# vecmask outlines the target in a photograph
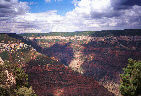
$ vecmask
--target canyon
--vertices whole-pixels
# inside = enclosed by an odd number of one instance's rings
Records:
[[[115,94],[115,95],[119,95],[120,74],[123,73],[123,68],[127,66],[128,60],[130,58],[137,60],[141,60],[141,36],[139,35],[132,35],[128,36],[124,35],[114,36],[115,35],[105,36],[97,36],[91,35],[87,36],[83,35],[79,36],[80,35],[68,36],[32,36],[26,37],[32,41],[37,42],[38,45],[42,47],[42,53],[46,55],[59,62],[60,62],[72,70],[78,73],[84,75],[82,76],[92,77],[111,92]]]
[[[1,42],[1,47],[4,45],[12,46],[12,44],[18,44],[23,47],[30,46],[31,48],[28,54],[29,58],[25,60],[23,68],[29,77],[29,83],[33,88],[35,92],[38,96],[66,96],[70,95],[70,96],[74,95],[79,96],[119,96],[120,94],[119,88],[120,82],[120,74],[123,73],[123,68],[127,66],[128,60],[130,58],[137,60],[141,60],[141,30],[126,30],[118,31],[105,31],[95,32],[61,33],[37,33],[13,34],[7,34],[10,38],[14,38],[20,41],[22,43],[3,44],[5,43]],[[0,50],[4,51],[5,48]]]

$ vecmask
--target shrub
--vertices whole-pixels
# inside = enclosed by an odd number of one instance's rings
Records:
[[[10,62],[5,62],[4,65],[0,66],[0,78],[1,76],[0,81],[0,96],[36,96],[36,95],[33,90],[32,88],[28,83],[28,76],[21,67],[18,66],[18,64],[14,64]],[[15,78],[16,82],[16,84],[8,86],[7,87],[6,81],[7,83],[7,75],[5,74],[5,70],[8,70],[8,72],[13,73],[13,77]]]
[[[16,94],[19,96],[36,96],[38,95],[34,94],[34,90],[33,92],[32,87],[28,88],[26,87],[22,87],[17,90],[15,90]]]
[[[141,88],[141,61],[137,61],[132,59],[128,59],[128,63],[127,67],[123,69],[124,71],[124,73],[120,75],[121,79],[121,83],[120,88],[121,94],[124,96],[136,96],[141,95],[141,90],[140,92]]]

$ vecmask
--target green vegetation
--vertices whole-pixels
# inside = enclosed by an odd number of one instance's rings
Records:
[[[43,33],[28,33],[20,34],[20,36],[25,36],[29,37],[34,36],[34,37],[45,36],[66,36],[64,37],[71,36],[76,36],[74,35],[79,36],[83,36],[81,35],[86,36],[93,36],[97,37],[110,36],[141,36],[141,30],[139,29],[127,29],[123,30],[109,30],[95,31],[84,31],[80,32],[82,31],[74,32],[57,32]]]
[[[137,96],[141,95],[141,61],[138,61],[131,59],[128,60],[128,66],[122,70],[124,70],[124,73],[120,75],[121,77],[121,81],[120,90],[122,95],[125,96]]]
[[[9,56],[8,51],[2,51],[4,52],[0,53],[0,57],[4,60],[8,60],[9,58]]]
[[[17,42],[17,39],[9,37],[7,34],[1,33],[0,36],[0,42],[8,43],[9,41],[12,42],[16,43],[20,41],[18,40]]]
[[[28,76],[21,67],[20,68],[18,64],[14,64],[11,62],[5,62],[4,65],[0,65],[0,79],[1,77],[0,82],[0,96],[36,96],[36,95],[32,89],[32,88],[28,83]],[[6,71],[10,74],[12,74],[11,77],[8,77]],[[9,78],[15,78],[12,80],[8,81]]]
[[[81,35],[86,36],[87,36],[92,34],[96,32],[97,31],[84,31],[80,32],[57,32],[43,33],[30,33],[18,34],[21,36],[25,36],[29,37],[34,36],[32,37],[46,36],[62,36],[66,37],[71,36],[76,36],[74,35],[79,36],[83,36]]]
[[[32,87],[27,88],[29,87],[22,87],[17,90],[15,90],[17,95],[20,96],[36,96],[38,95],[34,94],[34,90],[33,92]]]

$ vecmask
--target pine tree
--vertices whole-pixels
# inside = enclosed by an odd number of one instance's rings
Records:
[[[124,73],[120,75],[121,79],[121,83],[120,88],[121,94],[124,96],[137,96],[141,95],[141,61],[137,61],[132,59],[128,59],[128,63],[127,67],[123,69],[124,71]]]

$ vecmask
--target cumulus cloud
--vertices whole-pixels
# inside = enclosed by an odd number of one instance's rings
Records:
[[[37,27],[33,27],[39,30],[41,31],[39,32],[48,32],[52,31],[53,26],[60,23],[63,19],[63,17],[59,15],[57,15],[57,11],[55,10],[51,10],[53,11],[50,11],[42,13],[27,13],[27,14],[16,17],[15,20],[18,22],[30,22],[28,23],[33,25],[31,26],[35,25],[33,26],[39,26]]]
[[[66,22],[70,22],[71,20],[71,23],[69,23],[69,27],[70,25],[73,27],[72,25],[74,25],[74,28],[72,28],[72,31],[74,30],[78,31],[95,30],[100,30],[117,29],[134,28],[140,28],[141,26],[141,18],[140,20],[141,14],[141,7],[137,2],[137,4],[135,3],[131,5],[130,4],[126,3],[130,0],[122,0],[124,1],[118,0],[82,0],[80,1],[76,0],[73,2],[75,5],[75,9],[72,11],[67,13],[64,20]],[[126,7],[122,7],[121,9],[120,5],[124,5]],[[128,7],[129,5],[131,6],[129,7]],[[67,25],[66,23],[65,25]]]
[[[26,2],[19,2],[16,0],[1,0],[0,3],[0,17],[11,17],[9,18],[16,16],[16,15],[20,15],[26,13],[27,12],[29,7],[28,7]]]
[[[25,32],[62,32],[81,31],[85,31],[106,30],[110,30],[115,29],[113,30],[120,29],[141,28],[141,2],[138,0],[131,1],[129,0],[74,0],[73,3],[75,7],[72,11],[68,12],[67,12],[65,16],[62,16],[58,15],[56,10],[52,10],[47,12],[39,13],[28,13],[27,10],[28,8],[27,3],[23,2],[19,2],[16,0],[2,0],[2,3],[0,3],[0,8],[2,8],[3,15],[0,15],[0,18],[4,18],[0,20],[0,27],[1,31],[0,32],[11,32],[16,32],[20,33]],[[15,17],[9,20],[6,20],[8,16],[10,19],[12,16]],[[17,4],[22,4],[19,8]],[[16,5],[11,5],[11,4],[15,4]],[[15,10],[19,10],[19,11],[17,11]],[[20,10],[24,10],[22,11],[20,11]],[[6,12],[4,11],[7,10]]]
[[[75,8],[73,11],[69,12],[66,15],[66,19],[67,17],[73,19],[74,19],[69,21],[76,21],[79,22],[78,26],[85,26],[85,29],[83,30],[99,30],[112,29],[116,29],[133,28],[137,28],[141,27],[140,25],[141,21],[140,17],[141,15],[141,0],[140,2],[137,0],[133,1],[127,0],[85,0],[77,1],[79,0],[74,0]],[[130,3],[131,2],[133,3]]]
[[[16,16],[26,14],[24,13],[28,12],[29,6],[28,8],[27,2],[20,2],[17,0],[1,0],[0,3],[0,33],[5,32],[14,32],[11,30],[17,29],[15,26],[19,23],[16,23],[14,19]]]

